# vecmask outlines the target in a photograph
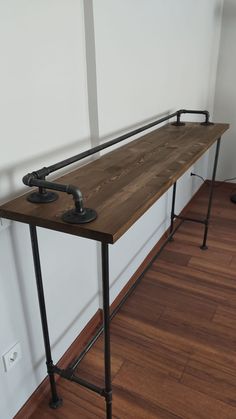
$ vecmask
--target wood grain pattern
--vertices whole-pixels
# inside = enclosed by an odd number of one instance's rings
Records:
[[[150,206],[154,204],[183,173],[206,152],[209,148],[228,128],[228,124],[215,124],[207,127],[196,123],[189,123],[179,128],[169,124],[142,137],[104,155],[100,158],[68,174],[57,179],[57,183],[72,184],[80,188],[84,196],[85,206],[95,209],[99,217],[94,221],[85,225],[70,225],[61,220],[62,214],[73,207],[73,201],[70,195],[60,193],[58,201],[48,204],[33,204],[26,201],[26,196],[20,197],[0,207],[0,216],[27,223],[63,232],[93,239],[109,243],[114,243],[129,229],[131,225],[141,217]]]
[[[235,282],[228,270],[232,268],[232,261],[235,256],[235,239],[232,233],[236,234],[236,206],[229,201],[231,185],[216,187],[212,221],[209,228],[209,251],[203,252],[196,246],[201,244],[202,226],[189,223],[184,224],[176,234],[174,241],[168,244],[165,251],[149,270],[135,291],[111,322],[111,335],[114,419],[236,419],[236,289]],[[47,397],[29,419],[50,419],[105,418],[103,400],[94,394],[74,384],[61,379],[58,383],[59,390],[64,399],[64,406],[56,411],[50,411]],[[103,341],[102,336],[84,359],[78,368],[77,374],[101,382],[103,372],[102,355]],[[198,216],[205,211],[199,205],[199,201],[205,207],[209,190],[206,184],[190,208],[188,213],[195,212]],[[235,226],[230,225],[224,214],[223,207]],[[215,268],[223,268],[216,274]],[[196,243],[192,240],[196,235]]]

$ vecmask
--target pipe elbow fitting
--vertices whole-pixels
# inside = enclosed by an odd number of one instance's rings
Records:
[[[22,178],[23,183],[28,186],[32,186],[32,182],[35,178],[36,180],[36,176],[34,172],[33,173],[29,173]]]
[[[79,188],[72,185],[67,185],[66,191],[68,194],[72,194],[73,198],[75,202],[76,209],[80,212],[82,213],[84,210],[83,201],[83,197],[81,192]]]
[[[210,118],[210,114],[209,111],[205,111],[206,121],[208,123]]]

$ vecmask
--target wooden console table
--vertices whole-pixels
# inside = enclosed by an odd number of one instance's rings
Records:
[[[221,135],[229,128],[229,124],[209,124],[209,114],[205,111],[188,111],[182,110],[119,138],[125,139],[136,133],[176,116],[178,121],[174,124],[169,124],[164,126],[104,155],[96,160],[72,172],[57,179],[57,187],[52,183],[45,181],[45,174],[51,173],[48,168],[44,168],[37,172],[33,172],[26,180],[30,186],[39,186],[39,193],[45,194],[45,187],[59,191],[58,196],[49,203],[33,203],[28,201],[30,194],[24,195],[9,202],[0,207],[0,216],[6,218],[29,224],[30,229],[37,287],[46,355],[46,362],[51,388],[52,398],[50,404],[55,409],[61,405],[61,400],[58,396],[54,377],[55,373],[67,379],[75,382],[103,396],[106,402],[106,419],[112,419],[112,393],[110,351],[110,320],[116,312],[109,313],[109,244],[113,244],[173,185],[173,194],[171,214],[170,233],[161,250],[171,238],[184,220],[199,222],[205,225],[203,241],[201,248],[206,249],[207,234],[212,202],[213,187],[217,166]],[[41,270],[36,225],[41,227],[95,240],[101,242],[102,256],[103,310],[103,325],[74,363],[64,370],[54,365],[52,359]],[[176,181],[217,141],[208,206],[206,216],[203,220],[184,218],[175,214]],[[104,362],[105,384],[103,389],[77,376],[75,370],[89,348],[103,331],[104,333]],[[79,224],[63,221],[62,216],[65,210],[72,210],[73,202],[68,194],[75,193],[71,184],[80,189],[86,206],[96,211],[97,218],[90,222]],[[206,117],[205,123],[180,123],[180,117],[181,113],[203,113]],[[123,299],[118,309],[135,287],[135,284]],[[107,146],[95,147],[94,153]],[[76,195],[80,201],[81,197],[79,193],[73,195],[76,203]],[[180,219],[180,223],[173,224],[175,219]],[[109,142],[111,146],[120,140]],[[83,214],[83,208],[79,207],[79,211]],[[87,153],[82,153],[78,155],[83,157]],[[94,154],[88,151],[87,155]],[[160,250],[152,261],[158,256]]]

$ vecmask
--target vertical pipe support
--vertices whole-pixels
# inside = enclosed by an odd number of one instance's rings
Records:
[[[35,273],[37,289],[41,320],[43,334],[46,359],[47,370],[49,377],[51,392],[51,400],[49,406],[54,409],[59,408],[62,404],[62,399],[58,396],[56,386],[54,374],[53,369],[53,364],[51,352],[51,348],[49,334],[47,318],[46,309],[42,277],[40,260],[38,242],[37,235],[36,226],[30,225],[30,232],[32,248],[33,257]]]
[[[207,213],[205,221],[205,227],[203,241],[202,245],[199,247],[203,250],[207,250],[208,248],[206,244],[207,240],[209,224],[209,221],[211,213],[212,203],[214,187],[216,174],[220,147],[221,138],[218,138],[216,146],[215,156],[211,182],[209,197]]]
[[[109,294],[109,260],[108,243],[102,243],[102,282],[103,304],[103,316],[104,338],[104,360],[105,382],[105,390],[106,412],[106,419],[112,419],[112,394],[111,371],[111,361],[110,338],[110,316],[109,309],[110,311]]]
[[[175,212],[175,208],[176,192],[176,181],[173,185],[172,199],[171,216],[171,222],[170,226],[169,235],[173,232],[174,224]],[[170,239],[171,242],[173,239],[173,235]]]

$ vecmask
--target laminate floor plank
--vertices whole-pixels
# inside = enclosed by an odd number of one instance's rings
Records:
[[[213,321],[220,324],[225,326],[230,327],[234,330],[232,331],[235,332],[236,328],[236,310],[232,308],[224,306],[218,305],[217,309],[213,317]]]
[[[208,396],[198,391],[194,390],[190,387],[184,385],[159,374],[154,374],[148,369],[132,363],[128,363],[123,365],[119,373],[113,383],[123,389],[129,388],[131,390],[133,386],[133,391],[139,398],[139,395],[145,396],[146,400],[155,403],[174,414],[186,419],[198,419],[221,418],[235,419],[236,415],[236,409],[230,405]]]
[[[187,266],[191,258],[191,255],[187,253],[183,253],[164,249],[161,254],[160,257],[160,259],[165,261],[169,263],[172,263],[183,266]]]
[[[183,292],[191,294],[193,296],[208,298],[209,302],[213,302],[216,304],[224,304],[228,306],[236,307],[236,281],[232,278],[224,277],[211,272],[203,271],[196,269],[163,263],[161,260],[159,264],[154,266],[152,271],[149,271],[146,276],[149,280],[156,281],[174,289],[174,290],[178,289]]]
[[[230,264],[230,266],[234,268],[235,270],[235,274],[236,272],[236,256],[234,256],[233,255],[232,260]]]
[[[132,317],[136,319],[141,319],[139,320],[150,322],[150,321],[155,323],[159,318],[162,312],[164,311],[165,307],[162,300],[155,295],[158,293],[153,294],[153,298],[148,294],[142,292],[142,285],[140,289],[139,286],[129,298],[128,303],[123,305],[122,309],[121,309],[123,313],[128,313],[129,317]]]
[[[207,351],[212,352],[226,351],[233,354],[236,347],[236,334],[233,333],[233,329],[215,322],[199,319],[195,316],[192,316],[190,312],[188,313],[178,312],[172,309],[167,308],[163,315],[161,317],[158,323],[158,329],[165,331],[169,331],[176,339],[181,338],[185,340],[193,350]]]
[[[140,395],[137,398],[137,394],[133,393],[126,389],[124,390],[118,386],[117,387],[114,382],[114,403],[113,407],[117,418],[122,419],[126,418],[135,419],[139,418],[146,419],[181,419],[181,416],[172,413],[166,409],[161,407],[157,404],[147,400]]]
[[[178,310],[183,311],[181,310],[191,311],[191,313],[196,313],[196,315],[204,318],[211,319],[214,314],[216,310],[216,303],[206,298],[202,298],[202,294],[200,297],[190,289],[189,293],[189,282],[181,288],[181,287],[176,286],[177,281],[169,279],[165,274],[157,273],[153,271],[149,271],[145,277],[145,283],[141,284],[137,289],[136,293],[140,295],[144,295],[152,301],[164,302],[168,307],[172,307]],[[152,322],[152,318],[149,322]]]
[[[144,325],[146,324],[140,324],[137,328],[137,321],[131,326],[126,316],[122,317],[120,316],[113,322],[112,329],[112,336],[111,341],[113,353],[122,353],[123,357],[126,361],[135,362],[139,363],[141,365],[146,365],[151,368],[154,366],[157,369],[163,374],[171,376],[177,380],[179,380],[183,373],[185,367],[189,358],[189,352],[183,349],[183,347],[178,348],[177,345],[172,347],[164,342],[161,341],[156,334],[148,333],[149,328]],[[152,331],[157,330],[157,327],[153,327]],[[126,330],[125,337],[124,334],[124,330]]]
[[[214,359],[208,359],[197,355],[193,355],[188,363],[183,375],[181,379],[181,383],[198,391],[208,395],[218,400],[220,400],[235,407],[236,407],[236,400],[235,396],[236,392],[236,371],[231,368],[225,371],[225,367],[216,363]]]
[[[216,263],[218,262],[212,263],[213,262],[202,258],[192,257],[191,257],[188,264],[191,267],[197,268],[199,270],[206,272],[210,272],[218,275],[226,277],[224,278],[229,278],[233,280],[235,279],[235,268],[231,266],[226,267],[221,265],[221,263]]]
[[[224,266],[236,264],[236,258],[233,253],[214,250],[210,247],[207,252],[201,250],[198,246],[178,240],[179,241],[175,240],[175,242],[173,246],[176,253],[180,255],[195,256],[193,257],[201,258],[205,259],[214,263],[219,263]],[[165,257],[165,253],[167,252],[172,254],[171,250],[171,246],[169,246],[169,250],[165,250],[160,254],[159,260],[167,260]],[[162,256],[164,252],[164,257]]]

